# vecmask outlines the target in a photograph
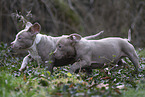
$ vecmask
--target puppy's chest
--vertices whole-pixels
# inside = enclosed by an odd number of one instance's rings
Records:
[[[53,51],[55,50],[56,46],[56,44],[52,41],[51,41],[48,39],[44,41],[42,41],[38,44],[37,45],[37,49],[39,56],[41,56],[42,61],[46,61],[51,59]]]
[[[38,53],[36,46],[35,44],[33,47],[28,50],[29,53],[33,59],[38,61],[39,62],[43,61],[42,60]]]
[[[34,59],[40,62],[48,60],[51,58],[50,55],[50,54],[54,49],[56,45],[55,44],[53,41],[53,39],[52,41],[50,37],[42,37],[40,42],[38,44],[34,43],[33,45],[29,50],[29,52],[33,59]]]

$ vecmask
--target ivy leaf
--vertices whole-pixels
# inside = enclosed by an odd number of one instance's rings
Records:
[[[67,73],[67,76],[71,77],[73,75],[70,73],[71,72]]]
[[[51,73],[50,70],[49,72],[48,70],[47,72],[50,77]]]

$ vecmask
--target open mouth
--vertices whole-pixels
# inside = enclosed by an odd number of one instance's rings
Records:
[[[15,50],[27,50],[25,49],[20,46],[18,47],[13,46],[15,45],[11,45],[10,47]]]

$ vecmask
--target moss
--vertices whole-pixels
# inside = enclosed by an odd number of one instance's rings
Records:
[[[71,26],[73,26],[78,27],[78,26],[80,23],[80,19],[78,15],[76,15],[78,14],[74,12],[69,6],[66,1],[67,0],[54,0],[54,5],[55,7],[58,12],[57,11],[58,17],[56,18],[58,18],[62,21],[68,22],[66,23],[69,24]]]
[[[142,50],[138,52],[140,53],[138,53],[140,57],[145,57],[145,49]]]

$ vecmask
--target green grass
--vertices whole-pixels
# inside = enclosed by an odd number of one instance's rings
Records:
[[[6,44],[1,43],[0,46],[0,97],[42,97],[61,96],[66,97],[77,96],[82,97],[101,96],[105,97],[109,96],[116,97],[143,97],[145,93],[144,94],[145,84],[145,80],[144,76],[145,74],[145,70],[138,74],[134,74],[134,68],[132,63],[127,59],[125,60],[128,64],[130,68],[126,67],[123,67],[125,68],[119,70],[113,71],[107,74],[106,72],[109,72],[110,68],[104,72],[100,70],[94,69],[92,75],[88,76],[84,73],[81,72],[77,74],[73,74],[73,75],[68,74],[69,66],[67,66],[56,68],[55,66],[53,74],[51,76],[50,74],[45,67],[37,68],[35,68],[36,62],[30,62],[27,67],[27,69],[23,72],[19,72],[18,70],[20,67],[22,62],[22,58],[15,57],[11,55],[10,51],[11,51]],[[144,66],[145,62],[145,58],[141,56],[140,56],[140,65]],[[99,88],[100,84],[101,84],[107,85],[106,89],[105,87]],[[124,85],[124,87],[121,89],[116,88],[121,85]],[[141,51],[139,51],[140,54],[141,55]]]
[[[139,50],[139,53],[138,53],[140,57],[145,57],[145,49],[143,49]]]
[[[124,93],[123,96],[124,97],[144,97],[145,93],[144,91],[145,89],[145,79],[140,79],[139,83],[138,83],[136,88],[128,88],[127,91],[122,92]]]

